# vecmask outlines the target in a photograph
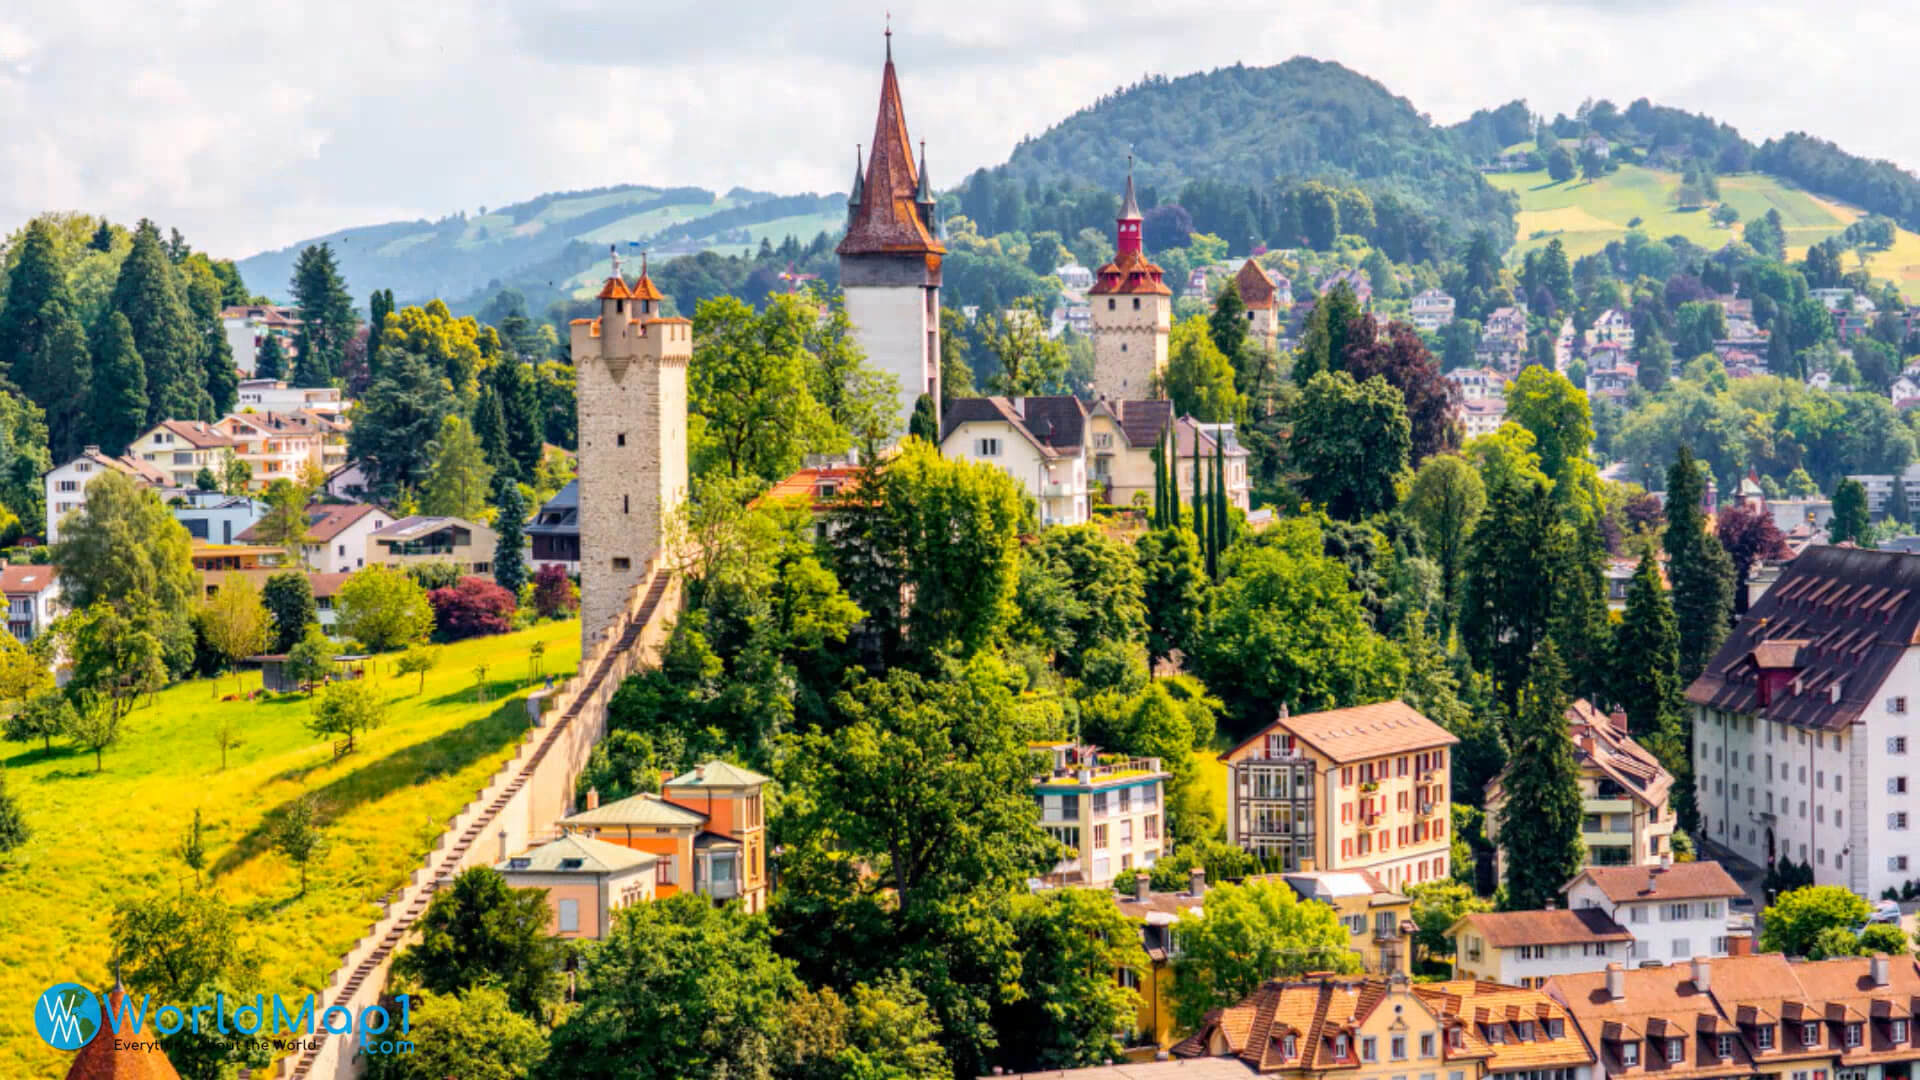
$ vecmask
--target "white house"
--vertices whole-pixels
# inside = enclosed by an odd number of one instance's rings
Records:
[[[1636,962],[1655,960],[1673,963],[1699,956],[1723,956],[1729,952],[1728,932],[1729,902],[1744,895],[1743,890],[1717,862],[1701,861],[1653,866],[1588,866],[1564,888],[1569,910],[1598,909],[1634,936],[1630,957]]]
[[[1920,561],[1903,553],[1812,545],[1783,567],[1775,584],[1746,614],[1687,693],[1693,712],[1696,799],[1706,835],[1759,866],[1787,858],[1810,867],[1816,884],[1839,884],[1871,897],[1920,876],[1915,825],[1920,818],[1920,743],[1910,715],[1920,691]]]
[[[1506,404],[1503,398],[1482,398],[1460,402],[1454,412],[1462,426],[1465,438],[1469,440],[1496,432],[1506,421]]]
[[[180,495],[185,504],[173,507],[173,516],[185,526],[190,536],[198,541],[216,544],[229,544],[267,513],[268,507],[264,500],[215,492],[188,490]]]
[[[289,367],[297,351],[296,336],[302,321],[294,316],[294,308],[269,305],[248,305],[223,308],[221,315],[223,327],[236,368],[244,378],[251,376],[257,368],[258,350],[268,336],[279,337]]]
[[[1630,315],[1617,309],[1610,308],[1600,314],[1594,321],[1588,332],[1587,339],[1589,346],[1605,342],[1615,343],[1625,350],[1630,350],[1634,342],[1634,332]]]
[[[1417,329],[1428,332],[1433,332],[1450,323],[1454,320],[1456,303],[1452,296],[1437,289],[1428,289],[1414,296],[1411,301],[1411,320]]]
[[[350,573],[367,565],[369,537],[393,522],[393,516],[375,505],[351,503],[347,504],[311,504],[306,509],[308,528],[302,547],[302,558],[307,570],[316,573]],[[260,543],[264,541],[250,528],[235,539],[240,543]]]
[[[1447,932],[1455,944],[1455,977],[1477,979],[1513,986],[1537,988],[1552,976],[1603,970],[1608,963],[1626,959],[1633,947],[1633,935],[1597,907],[1578,910],[1554,909],[1472,913],[1461,918]]]
[[[1055,274],[1066,287],[1084,292],[1092,287],[1094,280],[1093,270],[1075,263],[1069,263],[1056,268]]]
[[[1466,401],[1504,397],[1507,378],[1502,372],[1488,368],[1457,368],[1444,374],[1444,378],[1460,388],[1461,400]]]
[[[168,485],[169,477],[155,466],[131,457],[113,457],[102,452],[100,447],[89,445],[74,459],[44,473],[46,517],[46,544],[58,543],[60,521],[85,505],[87,485],[106,471],[119,471],[148,486],[159,488]]]
[[[1086,461],[1087,409],[1076,397],[1055,397],[997,397],[954,399],[943,410],[941,448],[947,458],[992,464],[1015,478],[1038,503],[1042,525],[1074,525],[1089,520],[1089,497]]]
[[[310,411],[336,415],[345,409],[340,389],[335,387],[313,388],[290,387],[286,382],[272,379],[245,379],[238,384],[237,410],[241,412],[282,413],[295,413]]]
[[[22,644],[29,643],[49,626],[59,613],[60,588],[57,575],[52,565],[11,565],[0,559],[0,593],[4,593],[7,604],[7,630]]]
[[[233,451],[234,443],[214,425],[202,421],[186,420],[168,420],[160,422],[132,442],[127,456],[145,462],[166,475],[171,486],[183,488],[193,486],[200,471],[206,469],[218,478],[223,468],[225,455]]]

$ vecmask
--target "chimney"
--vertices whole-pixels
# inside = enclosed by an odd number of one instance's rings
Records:
[[[1551,898],[1549,898],[1544,901],[1543,906],[1545,910],[1550,911],[1556,910],[1556,901]]]
[[[694,776],[696,781],[704,781],[704,764],[694,766]]]
[[[1883,954],[1877,954],[1870,957],[1870,971],[1874,987],[1885,987],[1889,985],[1890,979],[1890,964],[1889,957]]]
[[[1616,1002],[1623,1001],[1625,997],[1625,971],[1622,965],[1618,963],[1609,963],[1605,968],[1606,988],[1609,1000]]]
[[[1206,877],[1204,868],[1195,866],[1190,869],[1189,886],[1189,894],[1196,897],[1203,896],[1206,891]]]
[[[1729,956],[1746,956],[1753,955],[1754,949],[1754,939],[1751,931],[1733,931],[1727,935],[1727,952]]]
[[[1134,895],[1136,901],[1145,901],[1151,894],[1151,874],[1141,871],[1134,874],[1134,884],[1135,888]]]
[[[586,797],[585,805],[587,810],[593,810],[598,808],[600,804],[600,798],[596,787],[590,787]]]
[[[1711,970],[1709,957],[1697,956],[1692,959],[1691,966],[1692,970],[1691,979],[1696,993],[1706,993],[1711,991]]]
[[[1662,852],[1658,869],[1663,872],[1671,867],[1672,863],[1672,857],[1670,852]]]
[[[1649,868],[1646,886],[1644,892],[1651,894],[1657,891],[1659,868]]]

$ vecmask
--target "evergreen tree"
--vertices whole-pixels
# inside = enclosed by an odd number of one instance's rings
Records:
[[[1215,307],[1208,321],[1210,335],[1217,348],[1230,359],[1237,359],[1245,348],[1248,334],[1247,309],[1238,289],[1237,278],[1229,276],[1215,297]]]
[[[516,475],[530,481],[539,467],[545,447],[538,394],[529,365],[508,355],[494,369],[494,381],[503,414],[510,457],[517,464]]]
[[[149,406],[145,368],[128,319],[119,311],[109,309],[104,316],[93,342],[94,367],[89,406],[86,413],[90,435],[109,454],[119,455],[146,429]]]
[[[1315,304],[1303,327],[1301,344],[1295,355],[1293,378],[1296,385],[1305,386],[1315,373],[1345,370],[1346,349],[1353,336],[1353,323],[1359,319],[1362,313],[1357,297],[1349,285],[1342,280]]]
[[[6,275],[5,303],[0,305],[0,373],[7,374],[38,403],[44,405],[29,377],[40,368],[36,357],[53,328],[51,322],[76,309],[65,271],[58,258],[52,225],[38,217],[27,224],[17,244],[18,259]]]
[[[456,415],[449,415],[443,420],[440,432],[432,447],[433,455],[431,467],[421,491],[421,512],[428,515],[457,517],[472,521],[479,520],[485,509],[494,473],[470,425]]]
[[[1679,670],[1680,638],[1673,609],[1662,581],[1659,562],[1648,544],[1629,586],[1625,610],[1615,637],[1612,662],[1613,699],[1625,708],[1631,734],[1644,739],[1660,731],[1669,714],[1678,715],[1681,685]]]
[[[425,480],[443,420],[454,412],[455,401],[446,380],[438,376],[416,355],[406,350],[388,349],[386,362],[356,409],[348,440],[349,456],[367,466],[376,494],[388,499],[403,486],[417,490]]]
[[[1724,547],[1720,544],[1704,514],[1705,478],[1688,445],[1683,442],[1667,474],[1666,529],[1664,540],[1680,642],[1680,676],[1683,687],[1699,675],[1726,636],[1733,610],[1734,567]]]
[[[256,350],[254,378],[279,380],[287,378],[287,361],[285,349],[277,335],[269,333]]]
[[[1520,479],[1501,479],[1490,486],[1486,506],[1469,541],[1459,627],[1474,667],[1490,678],[1510,716],[1517,711],[1519,696],[1533,666],[1536,649],[1549,632],[1556,588],[1557,550],[1563,539],[1551,493],[1543,483],[1528,484]]]
[[[1209,531],[1211,527],[1207,511],[1208,505],[1202,481],[1202,467],[1203,455],[1199,442],[1199,432],[1196,427],[1194,440],[1192,507],[1195,531],[1205,560],[1209,579],[1217,580],[1217,563],[1215,559]]]
[[[506,422],[498,394],[492,384],[484,384],[481,389],[473,414],[472,429],[497,477],[512,479],[519,478],[518,469],[508,446]]]
[[[261,602],[273,617],[276,636],[269,650],[276,653],[287,653],[304,638],[307,625],[317,622],[317,606],[308,576],[300,571],[286,571],[270,576],[262,589]]]
[[[1837,545],[1847,543],[1865,547],[1869,542],[1871,529],[1867,498],[1864,487],[1860,482],[1849,477],[1841,480],[1835,489],[1833,497],[1833,517],[1828,526],[1830,543]]]
[[[923,393],[916,400],[914,409],[909,420],[908,434],[926,441],[931,445],[938,446],[939,442],[938,426],[935,417],[935,408],[932,396]]]
[[[16,358],[11,374],[27,395],[46,412],[49,449],[56,462],[66,462],[76,455],[90,436],[89,396],[93,365],[84,327],[57,302],[49,302],[43,309],[39,320],[43,333],[39,342],[26,357]]]
[[[7,789],[5,770],[0,768],[0,854],[10,851],[24,844],[32,835],[16,797]]]
[[[112,251],[114,235],[112,227],[106,220],[102,218],[89,243],[90,250],[103,253],[108,253]]]
[[[347,346],[355,332],[355,318],[351,300],[328,243],[305,248],[297,258],[290,289],[302,323],[298,338],[294,380],[298,386],[327,386],[340,374]]]
[[[1585,854],[1581,838],[1582,808],[1578,768],[1567,732],[1565,684],[1566,673],[1556,649],[1549,640],[1532,659],[1531,669],[1512,721],[1512,753],[1504,780],[1506,798],[1500,810],[1499,840],[1505,852],[1506,900],[1510,910],[1543,909],[1582,868]]]
[[[497,541],[493,562],[493,578],[498,585],[517,597],[528,578],[524,549],[524,528],[526,516],[526,505],[518,484],[509,479],[498,482],[499,492],[495,500],[496,518],[494,525]]]
[[[1170,657],[1176,650],[1191,656],[1205,614],[1207,590],[1204,564],[1192,533],[1185,529],[1161,525],[1144,534],[1135,545],[1135,556],[1140,564],[1147,623],[1147,643],[1150,663]]]
[[[1606,704],[1612,681],[1611,663],[1613,628],[1607,603],[1605,571],[1607,552],[1598,528],[1575,528],[1562,548],[1563,562],[1556,575],[1557,586],[1549,634],[1568,664],[1568,695],[1583,697],[1596,704]]]
[[[135,232],[132,249],[122,265],[110,301],[111,310],[125,317],[135,350],[144,367],[145,423],[149,425],[163,419],[197,417],[205,380],[201,358],[202,344],[182,292],[179,272],[167,255],[157,227],[144,219]]]
[[[237,401],[239,374],[221,321],[217,316],[207,324],[203,338],[205,345],[203,367],[205,380],[204,387],[211,406],[211,415],[206,419],[215,419],[232,411]]]
[[[1182,513],[1179,489],[1176,424],[1170,424],[1163,446],[1163,460],[1165,464],[1167,480],[1167,521],[1163,523],[1163,527],[1182,528]]]
[[[1231,521],[1229,509],[1230,504],[1225,485],[1224,433],[1216,435],[1213,475],[1211,538],[1212,548],[1212,565],[1217,579],[1219,559],[1231,542],[1230,529]]]

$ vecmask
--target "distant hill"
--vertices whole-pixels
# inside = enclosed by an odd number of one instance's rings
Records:
[[[1124,178],[1131,150],[1136,182],[1170,202],[1189,181],[1211,181],[1265,187],[1284,181],[1322,179],[1355,182],[1371,194],[1388,190],[1449,223],[1460,237],[1472,226],[1494,227],[1510,239],[1514,205],[1508,196],[1485,182],[1460,140],[1378,82],[1336,63],[1301,57],[1270,67],[1235,66],[1173,78],[1155,76],[1106,96],[1016,147],[1002,171],[1017,180],[1117,188]]]
[[[641,241],[657,256],[714,249],[738,252],[769,238],[776,245],[789,234],[806,242],[844,217],[844,195],[780,195],[737,188],[722,195],[697,187],[665,188],[627,185],[584,191],[551,193],[479,214],[349,228],[245,259],[237,265],[251,288],[284,300],[298,251],[311,244],[329,242],[357,299],[375,288],[391,288],[402,303],[441,297],[455,304],[476,304],[494,282],[517,286],[534,302],[564,294],[597,264],[603,273],[609,245]]]

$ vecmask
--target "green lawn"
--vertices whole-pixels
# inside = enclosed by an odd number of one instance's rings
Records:
[[[545,642],[544,670],[564,680],[578,664],[578,622],[568,621],[446,647],[420,693],[418,676],[394,678],[388,656],[370,677],[392,694],[388,725],[361,738],[354,753],[334,762],[329,743],[307,732],[305,698],[220,703],[214,695],[234,692],[234,679],[177,684],[131,714],[124,744],[109,751],[98,775],[91,754],[0,745],[9,788],[21,801],[35,836],[0,862],[0,1077],[60,1077],[72,1058],[49,1050],[31,1031],[30,1004],[47,985],[71,979],[96,986],[108,968],[108,921],[116,900],[152,890],[190,887],[190,874],[172,852],[196,807],[203,811],[213,889],[243,910],[268,994],[317,988],[378,915],[377,900],[402,884],[446,824],[513,751],[526,728],[522,697],[529,675],[528,645]],[[265,841],[264,823],[273,812],[310,792],[320,799],[332,846],[313,868],[308,894],[296,899],[298,875]],[[244,739],[222,772],[213,733],[218,720],[231,716]],[[477,701],[475,667],[487,664],[488,702]]]

